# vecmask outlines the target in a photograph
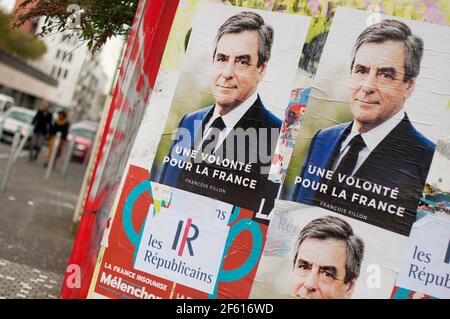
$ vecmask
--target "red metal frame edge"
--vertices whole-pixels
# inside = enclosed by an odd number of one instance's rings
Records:
[[[96,159],[95,166],[89,188],[85,206],[69,261],[68,266],[74,265],[79,266],[80,285],[77,285],[76,275],[77,277],[76,267],[69,269],[75,269],[74,272],[66,272],[60,295],[61,299],[83,299],[87,297],[93,274],[100,246],[92,242],[92,236],[93,232],[98,232],[103,233],[104,228],[96,226],[96,217],[98,202],[89,200],[93,187],[94,182],[98,179],[102,177],[102,172],[98,172],[99,166],[108,135],[110,131],[114,110],[119,94],[120,76],[116,85],[104,131],[101,140],[100,149]],[[144,47],[146,61],[145,70],[150,88],[154,87],[161,61],[178,5],[179,0],[141,0],[139,6],[134,23],[133,30],[136,26],[145,27],[150,34],[141,45],[145,46]],[[134,48],[134,38],[131,34],[127,44],[127,51],[132,51]],[[121,67],[121,76],[122,76],[128,62],[125,58]],[[104,194],[98,194],[95,199],[101,201]]]

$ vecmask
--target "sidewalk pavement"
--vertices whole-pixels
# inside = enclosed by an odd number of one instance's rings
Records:
[[[62,285],[62,279],[61,274],[39,270],[28,266],[10,262],[0,259],[0,299],[22,298],[33,299],[54,299],[58,298],[60,289]]]
[[[61,157],[48,181],[44,181],[45,171],[43,160],[47,149],[43,149],[38,160],[34,162],[29,161],[27,152],[23,152],[13,168],[6,191],[0,194],[0,298],[49,298],[58,297],[75,236],[72,219],[81,187],[85,167],[80,163],[71,162],[69,166],[67,176],[63,177],[60,171],[62,163]],[[0,178],[6,165],[6,155],[10,146],[0,143]]]

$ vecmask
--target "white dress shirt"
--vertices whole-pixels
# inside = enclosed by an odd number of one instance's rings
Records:
[[[362,165],[366,161],[369,156],[383,139],[402,121],[405,115],[405,112],[401,110],[389,119],[381,124],[372,129],[365,133],[362,133],[361,136],[366,146],[359,152],[359,156],[354,169],[351,175],[352,177]],[[335,171],[343,158],[350,148],[350,142],[359,132],[355,131],[352,123],[352,130],[346,138],[341,145],[340,153],[338,157],[333,166],[333,171]]]
[[[226,114],[221,117],[225,124],[226,128],[220,132],[218,141],[215,147],[214,152],[218,149],[223,142],[227,136],[239,121],[255,102],[259,95],[255,92],[248,98],[242,103]],[[216,118],[220,117],[219,110],[215,105],[213,114],[205,126],[202,142],[199,146],[201,146],[207,136],[210,132],[212,124]]]

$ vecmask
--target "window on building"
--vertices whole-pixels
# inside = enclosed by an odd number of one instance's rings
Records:
[[[62,56],[62,61],[66,61],[70,62],[72,58],[72,54],[68,52],[64,51],[63,58]]]
[[[59,48],[57,51],[56,58],[59,58],[61,54],[61,52]]]
[[[64,73],[64,79],[66,79],[68,75],[68,70],[65,70]]]

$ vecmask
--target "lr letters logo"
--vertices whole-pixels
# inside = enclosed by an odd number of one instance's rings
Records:
[[[192,242],[197,238],[199,234],[199,230],[197,226],[192,223],[192,219],[189,217],[183,230],[184,223],[183,219],[179,221],[172,247],[172,250],[177,250],[178,245],[181,240],[180,246],[178,252],[178,256],[182,257],[186,244],[187,244],[190,256],[194,256],[194,252],[192,246]],[[194,229],[194,233],[190,236],[190,229]],[[182,238],[179,237],[183,231]]]

